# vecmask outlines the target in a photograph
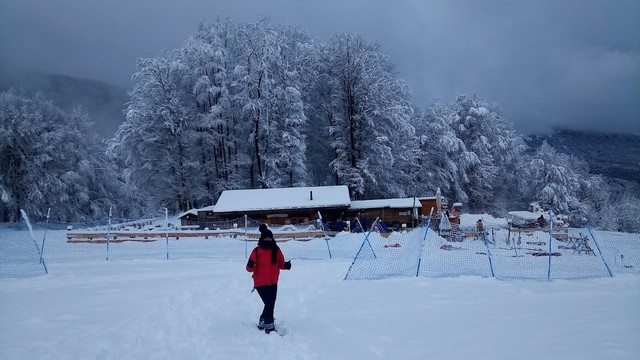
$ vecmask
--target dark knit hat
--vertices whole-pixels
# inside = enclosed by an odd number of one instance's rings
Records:
[[[278,246],[274,238],[272,231],[268,229],[266,224],[262,223],[259,228],[261,235],[258,241],[258,246],[265,249],[271,249],[272,251],[271,256],[271,260],[272,264],[276,264],[277,260],[277,256]]]
[[[264,242],[267,241],[271,242],[270,241],[274,240],[273,234],[272,231],[267,228],[266,223],[265,225],[264,223],[259,226],[259,230],[261,234],[258,244],[259,246],[261,245],[265,245]]]

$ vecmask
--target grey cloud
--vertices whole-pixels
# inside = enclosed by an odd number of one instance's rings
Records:
[[[194,32],[201,18],[230,17],[238,21],[254,21],[266,15],[274,22],[299,25],[323,41],[341,31],[351,31],[378,42],[394,60],[400,75],[415,93],[414,104],[423,108],[435,99],[449,103],[457,94],[475,92],[489,101],[499,103],[508,117],[522,133],[547,131],[556,126],[593,130],[640,133],[640,2],[633,0],[610,1],[592,0],[542,0],[538,1],[474,0],[441,1],[327,0],[320,2],[288,0],[213,1],[209,0],[162,1],[143,0],[94,2],[81,0],[34,0],[16,1],[0,0],[0,74],[19,66],[38,70],[96,79],[130,86],[129,78],[135,70],[135,58],[155,56],[162,51],[179,47]]]

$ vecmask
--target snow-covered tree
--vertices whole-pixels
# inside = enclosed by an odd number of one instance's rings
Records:
[[[340,184],[340,179],[331,169],[329,164],[335,159],[335,152],[332,148],[329,133],[332,116],[330,105],[326,100],[331,98],[332,90],[323,62],[326,58],[326,44],[320,43],[312,47],[308,47],[309,59],[305,65],[303,78],[305,82],[302,94],[305,107],[305,113],[308,119],[305,125],[307,169],[309,181],[316,185],[333,185]]]
[[[531,187],[531,198],[537,199],[542,206],[544,210],[550,210],[557,214],[561,214],[568,215],[572,224],[584,224],[586,221],[585,215],[587,209],[576,196],[580,188],[580,174],[576,172],[575,162],[578,160],[573,157],[559,152],[545,141],[533,157],[530,164],[531,169],[532,179],[530,183]]]
[[[267,20],[263,19],[255,23],[240,26],[238,32],[238,49],[233,70],[232,98],[233,106],[240,110],[240,127],[247,131],[248,147],[245,152],[249,160],[248,169],[249,187],[277,187],[292,184],[302,184],[306,183],[305,168],[304,136],[302,129],[306,118],[301,97],[301,85],[299,81],[301,56],[307,36],[300,30],[293,28],[276,29],[270,26]]]
[[[520,198],[521,190],[520,173],[524,157],[524,143],[521,136],[514,131],[511,123],[504,119],[498,106],[489,104],[475,95],[460,95],[453,103],[447,104],[433,103],[422,116],[415,121],[415,126],[420,137],[420,165],[419,181],[425,184],[427,192],[433,193],[437,187],[457,201],[463,202],[471,211],[503,212],[507,206],[507,199]]]
[[[335,157],[330,165],[339,182],[349,187],[353,197],[386,197],[404,195],[404,190],[399,186],[393,170],[396,163],[396,157],[410,156],[411,152],[401,142],[411,141],[414,131],[410,124],[413,109],[409,101],[410,94],[405,84],[396,78],[394,67],[388,56],[381,53],[377,44],[367,42],[362,37],[352,34],[345,33],[333,37],[322,52],[322,67],[320,81],[325,82],[327,98],[323,99],[325,116],[329,124],[329,134]]]
[[[635,233],[640,233],[640,198],[635,194],[630,191],[628,191],[619,196],[607,203],[602,212],[600,218],[600,226],[610,230],[617,231]]]
[[[302,87],[301,73],[305,71],[303,67],[307,59],[307,46],[309,42],[308,35],[298,28],[292,27],[278,28],[273,35],[272,46],[276,52],[271,67],[271,77],[273,81],[273,85],[269,92],[269,120],[275,133],[270,142],[270,148],[267,153],[271,170],[268,182],[278,186],[305,186],[307,181],[305,152],[306,148],[304,129],[307,118],[305,114],[301,91]]]
[[[238,27],[229,20],[219,20],[215,22],[202,21],[196,35],[187,41],[181,52],[181,58],[188,68],[188,84],[195,98],[196,107],[195,114],[196,139],[193,144],[195,152],[199,153],[203,184],[206,194],[206,205],[213,204],[221,192],[227,189],[242,188],[248,186],[245,171],[247,160],[241,153],[246,141],[242,129],[238,126],[240,115],[234,110],[231,89],[235,54],[238,50],[237,37]]]
[[[112,152],[123,157],[127,166],[130,170],[129,178],[132,183],[149,194],[154,201],[153,207],[165,207],[173,211],[185,210],[195,205],[198,200],[207,197],[203,184],[201,166],[197,153],[193,146],[196,136],[194,123],[195,113],[191,93],[186,91],[184,85],[186,70],[184,64],[172,53],[161,58],[139,59],[138,70],[134,77],[140,80],[131,92],[131,101],[126,112],[126,120],[120,127],[110,147]]]
[[[60,205],[52,210],[54,218],[66,221],[79,221],[83,222],[99,219],[106,219],[111,208],[115,217],[132,219],[139,217],[145,210],[144,200],[137,195],[137,190],[125,182],[116,163],[106,153],[106,141],[98,136],[92,129],[88,116],[84,109],[78,108],[66,117],[64,136],[61,139],[62,152],[68,154],[63,161],[73,164],[62,177],[67,181],[66,191],[69,195],[60,201]]]
[[[61,155],[59,151],[59,139],[63,134],[63,115],[61,111],[39,94],[32,98],[19,95],[13,91],[0,93],[0,185],[2,193],[2,204],[4,216],[4,221],[17,221],[20,217],[19,211],[21,207],[38,219],[46,213],[50,201],[47,197],[56,196],[55,191],[59,192],[62,182],[56,175],[60,174],[61,169],[53,168],[52,163]]]
[[[139,216],[143,207],[141,202],[132,189],[118,177],[116,167],[104,154],[104,140],[100,139],[91,128],[86,112],[78,108],[70,114],[64,113],[51,102],[38,94],[34,96],[20,95],[13,91],[0,94],[0,189],[1,193],[0,212],[4,221],[14,221],[20,218],[19,209],[24,209],[33,219],[40,220],[46,215],[48,207],[52,209],[51,217],[56,221],[81,222],[104,218],[112,206],[119,216]]]
[[[457,136],[447,121],[447,106],[435,102],[422,114],[413,121],[418,137],[418,152],[416,180],[419,185],[417,194],[435,194],[438,187],[443,193],[455,199],[466,203],[468,199],[458,175],[459,171],[456,159],[459,159],[465,150],[464,143]]]
[[[462,186],[468,198],[469,209],[478,210],[496,210],[496,194],[512,192],[518,187],[508,185],[517,183],[517,176],[514,176],[525,147],[521,136],[515,133],[512,124],[504,119],[499,106],[489,104],[475,94],[459,96],[451,106],[450,113],[447,119],[456,136],[464,143],[466,151],[457,159],[459,166],[459,175],[462,180]]]
[[[250,24],[235,24],[229,20],[218,19],[214,22],[202,21],[195,36],[187,40],[183,47],[155,58],[139,60],[139,69],[135,76],[139,81],[132,92],[125,123],[120,128],[111,148],[125,160],[133,183],[145,188],[158,206],[166,206],[173,210],[212,204],[223,190],[237,188],[295,186],[307,184],[304,131],[306,119],[301,92],[302,84],[300,80],[309,40],[307,35],[298,28],[273,28],[266,19]]]

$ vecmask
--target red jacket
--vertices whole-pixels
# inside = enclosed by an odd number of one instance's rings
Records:
[[[249,272],[253,272],[254,287],[269,285],[277,285],[281,268],[285,269],[284,265],[285,261],[283,254],[279,248],[277,250],[277,260],[275,264],[272,263],[272,249],[258,246],[252,251],[247,264],[246,269]],[[254,264],[254,267],[249,265]]]

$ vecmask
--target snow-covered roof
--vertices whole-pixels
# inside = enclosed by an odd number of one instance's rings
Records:
[[[198,209],[191,209],[182,213],[177,216],[178,219],[182,218],[187,215],[192,215],[197,216],[197,213]]]
[[[418,200],[435,200],[438,198],[435,196],[432,196],[428,197],[417,197]]]
[[[508,212],[508,215],[513,218],[514,217],[523,219],[528,220],[535,220],[539,218],[542,213],[538,213],[526,211],[512,211]]]
[[[177,218],[179,219],[187,215],[191,214],[192,215],[196,215],[197,217],[198,212],[214,211],[214,206],[212,205],[213,206],[209,206],[201,208],[196,209],[196,208],[188,210],[178,215]]]
[[[351,209],[356,210],[360,210],[376,208],[404,208],[421,207],[421,205],[418,198],[416,198],[414,203],[414,197],[410,198],[401,198],[385,199],[367,200],[351,201]]]
[[[340,185],[338,186],[305,187],[263,189],[225,190],[221,195],[213,210],[214,213],[220,213],[246,211],[257,211],[283,209],[301,209],[335,207],[348,207],[351,203],[347,185]]]

